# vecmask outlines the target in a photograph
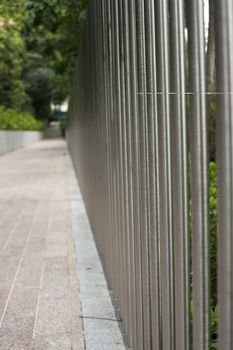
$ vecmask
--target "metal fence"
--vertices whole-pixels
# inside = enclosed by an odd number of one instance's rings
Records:
[[[206,108],[207,98],[205,64],[206,48],[203,0],[90,0],[89,11],[82,39],[70,107],[70,117],[68,131],[68,142],[98,247],[123,325],[129,348],[140,350],[182,350],[186,349],[203,350],[211,349],[210,322],[210,259],[209,194],[208,118]],[[233,0],[216,0],[217,89],[218,105],[217,125],[218,181],[218,276],[218,350],[231,350],[233,345],[233,133]]]

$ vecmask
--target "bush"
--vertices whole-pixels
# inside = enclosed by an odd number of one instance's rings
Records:
[[[19,112],[19,113],[12,109],[4,109],[4,107],[0,106],[0,129],[3,130],[29,130],[40,131],[44,129],[44,124],[40,121],[39,121],[30,114],[26,112]]]
[[[217,311],[217,183],[216,164],[213,162],[211,162],[209,167],[210,173],[209,199],[210,228],[210,257],[211,261],[210,270],[211,277],[210,284],[210,295],[211,317],[211,350],[216,348],[217,336],[217,322],[218,318]]]

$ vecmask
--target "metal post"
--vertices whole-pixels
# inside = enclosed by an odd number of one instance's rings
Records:
[[[171,105],[171,125],[172,129],[171,136],[172,141],[173,179],[173,207],[174,229],[175,288],[175,335],[176,348],[182,350],[189,349],[190,339],[189,335],[190,329],[190,318],[189,314],[190,304],[190,274],[189,263],[190,259],[189,250],[189,229],[188,220],[189,216],[188,199],[188,155],[186,101],[186,85],[185,62],[185,36],[184,13],[184,7],[183,0],[174,1],[170,0],[170,17],[171,49],[170,53],[171,61],[171,67],[170,71],[171,81],[171,93],[170,97]]]
[[[209,349],[209,316],[210,312],[209,307],[209,251],[208,198],[208,164],[207,141],[207,126],[206,103],[205,70],[205,48],[204,25],[204,12],[202,0],[189,0],[189,60],[190,82],[190,90],[191,94],[190,99],[191,137],[191,152],[192,174],[192,262],[193,274],[192,278],[193,290],[193,342],[194,350],[204,350]]]
[[[217,45],[217,82],[218,104],[217,129],[217,154],[218,176],[218,193],[219,197],[218,206],[218,284],[219,330],[219,340],[218,345],[220,349],[228,350],[232,349],[233,339],[233,241],[233,237],[232,233],[233,225],[232,221],[233,203],[233,142],[232,138],[233,132],[233,123],[232,119],[233,107],[233,5],[232,1],[227,0],[222,2],[217,0],[215,3],[215,9]]]

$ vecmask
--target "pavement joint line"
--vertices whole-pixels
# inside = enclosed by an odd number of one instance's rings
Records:
[[[41,297],[41,293],[43,286],[44,275],[45,267],[45,261],[43,261],[42,269],[41,274],[39,289],[37,303],[35,318],[34,323],[32,339],[34,340],[36,335],[36,329],[38,321],[39,311]],[[47,202],[50,202],[49,215],[48,223],[47,228],[46,249],[48,245],[48,234],[50,230],[51,226],[52,212],[52,205],[53,201],[51,200]]]
[[[30,230],[28,235],[27,238],[22,254],[18,265],[16,271],[12,284],[9,294],[7,298],[5,306],[0,320],[0,329],[1,329],[6,313],[10,300],[11,296],[13,292],[18,275],[20,269],[24,258],[27,247],[27,245],[30,239],[33,232],[33,227],[39,210],[39,202],[32,221]]]
[[[2,219],[1,217],[0,224],[2,224],[3,223],[9,213],[11,209],[12,208],[8,208],[8,209],[4,216],[3,217]]]
[[[11,230],[7,239],[0,253],[0,257],[2,254],[6,249],[13,235],[18,224],[22,218],[24,213],[24,207],[21,211],[20,215],[19,216],[14,224],[12,229]]]
[[[35,339],[36,333],[36,329],[38,320],[39,310],[41,296],[41,292],[43,285],[44,274],[45,268],[45,262],[43,261],[41,272],[41,274],[39,288],[37,303],[35,317],[33,331],[32,339]]]
[[[33,329],[33,333],[32,338],[34,341],[36,334],[36,329],[38,321],[39,311],[41,297],[41,293],[43,285],[44,276],[45,266],[45,261],[43,260],[42,268],[41,273],[39,288],[37,303],[35,317]],[[49,213],[49,217],[47,227],[47,234],[46,243],[46,247],[47,249],[48,241],[48,234],[51,226],[52,210],[52,202],[51,200],[47,202],[50,202]]]

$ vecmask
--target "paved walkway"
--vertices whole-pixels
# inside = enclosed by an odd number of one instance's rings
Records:
[[[48,350],[52,349],[61,350],[84,350],[84,345],[78,287],[71,225],[70,204],[70,194],[65,171],[66,151],[65,142],[58,140],[41,142],[30,148],[12,153],[0,158],[0,350],[6,350],[10,349],[21,350],[25,349]]]

